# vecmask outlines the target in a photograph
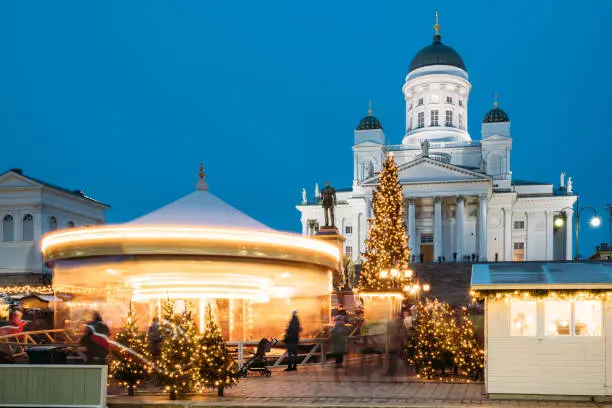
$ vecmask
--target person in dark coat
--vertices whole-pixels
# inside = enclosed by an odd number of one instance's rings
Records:
[[[109,341],[110,331],[107,325],[103,321],[101,315],[96,311],[93,316],[93,320],[86,325],[84,334],[79,343],[86,348],[85,354],[87,359],[86,363],[90,365],[105,365],[107,356],[110,348]]]
[[[331,346],[332,352],[335,357],[336,361],[336,368],[342,368],[343,366],[344,354],[346,354],[346,346],[348,334],[349,334],[343,316],[340,315],[335,317],[334,321],[335,321],[334,327],[331,331]]]
[[[287,328],[285,337],[285,341],[287,349],[288,359],[288,366],[285,371],[297,371],[297,360],[299,339],[299,335],[302,329],[299,320],[297,316],[297,312],[295,309],[292,313],[292,317]]]
[[[148,337],[147,337],[149,345],[149,350],[152,357],[156,360],[159,358],[161,351],[160,347],[161,341],[161,334],[159,328],[159,319],[156,317],[154,317],[148,331]]]

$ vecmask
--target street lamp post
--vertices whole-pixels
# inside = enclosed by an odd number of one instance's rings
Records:
[[[601,224],[601,220],[597,213],[596,209],[590,206],[579,207],[579,195],[576,201],[576,208],[570,207],[565,207],[558,211],[564,214],[565,210],[570,210],[575,213],[576,217],[574,228],[575,236],[576,258],[577,260],[580,259],[579,244],[580,221],[580,217],[581,213],[585,210],[590,210],[593,212],[593,216],[590,218],[589,222],[592,227],[598,228]],[[555,226],[559,227],[563,226],[564,222],[563,218],[558,218],[554,220]]]
[[[412,295],[415,295],[422,291],[425,292],[429,292],[430,288],[430,284],[425,284],[421,285],[419,281],[413,280],[414,274],[413,270],[405,267],[401,268],[394,267],[388,270],[381,270],[378,276],[382,279],[387,279],[391,281],[393,289]]]

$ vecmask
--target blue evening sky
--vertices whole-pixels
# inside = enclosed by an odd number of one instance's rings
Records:
[[[352,185],[352,145],[354,128],[367,111],[367,99],[372,98],[375,115],[381,120],[390,143],[400,143],[404,132],[405,107],[401,89],[413,54],[431,42],[435,10],[439,10],[443,41],[463,55],[473,87],[469,108],[469,130],[473,139],[480,139],[480,123],[498,91],[500,106],[511,116],[513,137],[512,168],[516,179],[558,183],[562,169],[572,176],[582,204],[594,206],[601,212],[612,199],[610,192],[610,160],[612,82],[608,77],[612,63],[610,43],[612,4],[609,0],[586,2],[553,0],[481,1],[185,1],[81,1],[0,1],[0,135],[2,142],[2,170],[20,166],[26,174],[72,189],[80,189],[113,207],[107,216],[110,223],[127,221],[166,204],[194,190],[199,162],[204,161],[212,192],[253,217],[276,229],[300,231],[299,213],[294,207],[301,199],[302,186],[312,195],[315,183],[329,180],[338,188]],[[590,255],[595,244],[609,238],[607,216],[600,230],[592,231],[585,222],[581,231],[581,253]]]

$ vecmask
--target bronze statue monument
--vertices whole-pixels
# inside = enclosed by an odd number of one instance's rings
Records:
[[[335,227],[334,208],[336,204],[336,192],[334,188],[330,186],[330,182],[326,182],[326,186],[321,190],[321,201],[324,212],[325,218],[325,227]]]

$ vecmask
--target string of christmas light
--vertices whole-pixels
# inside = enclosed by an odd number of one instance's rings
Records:
[[[471,291],[470,295],[473,301],[481,301],[487,298],[493,300],[493,299],[510,301],[511,299],[518,300],[546,300],[551,299],[575,301],[576,300],[602,300],[612,297],[612,292],[605,290],[583,290],[579,291],[573,290],[532,290],[526,291],[510,290],[500,291]]]
[[[134,388],[149,378],[153,368],[152,364],[145,362],[150,359],[146,338],[144,334],[139,332],[136,318],[130,306],[128,314],[119,331],[115,341],[126,348],[113,351],[109,369],[110,372],[109,377],[116,380],[122,386],[128,388],[129,395],[134,395]],[[130,349],[144,358],[137,358],[125,349]]]
[[[360,291],[374,292],[400,290],[407,284],[412,282],[412,277],[401,277],[401,283],[393,279],[386,279],[380,276],[381,271],[397,267],[407,267],[409,263],[410,253],[407,243],[406,227],[403,218],[404,213],[402,188],[399,182],[398,169],[392,155],[389,154],[382,170],[379,174],[379,182],[373,197],[372,208],[374,217],[368,220],[369,224],[368,235],[365,244],[367,249],[363,255],[363,262],[358,286]]]
[[[33,294],[50,295],[54,293],[52,286],[40,286],[24,285],[22,286],[10,286],[0,287],[0,294],[12,295],[21,294]]]
[[[478,343],[473,330],[473,325],[469,317],[465,314],[457,318],[451,307],[446,303],[428,299],[418,304],[409,338],[408,359],[409,363],[414,366],[420,377],[431,378],[442,375],[445,368],[452,365],[456,368],[457,374],[473,377],[484,368],[484,352]]]

